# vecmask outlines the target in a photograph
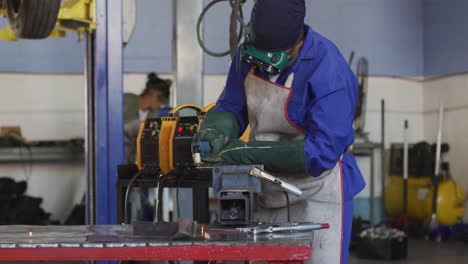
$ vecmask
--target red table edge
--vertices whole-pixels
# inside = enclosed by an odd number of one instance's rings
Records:
[[[188,245],[186,246],[140,247],[106,248],[85,248],[87,247],[67,248],[62,247],[54,248],[4,248],[0,249],[0,261],[80,261],[103,260],[132,260],[136,261],[165,260],[183,260],[206,261],[212,260],[231,261],[287,261],[300,262],[311,259],[311,247],[302,245],[247,245]]]

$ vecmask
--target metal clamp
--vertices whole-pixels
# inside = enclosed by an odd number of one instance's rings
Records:
[[[292,223],[288,224],[275,225],[265,226],[260,226],[244,228],[238,229],[246,233],[254,235],[263,234],[268,234],[284,232],[309,232],[318,230],[327,229],[330,227],[329,224],[304,223],[303,223]]]

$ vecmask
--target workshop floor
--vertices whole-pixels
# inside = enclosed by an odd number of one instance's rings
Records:
[[[413,264],[464,264],[468,263],[468,245],[461,242],[457,243],[453,242],[439,243],[427,241],[410,241],[408,251],[408,259],[403,261],[388,262],[371,260],[362,260],[352,256],[350,258],[349,264],[374,264],[381,263],[404,264],[410,263]]]

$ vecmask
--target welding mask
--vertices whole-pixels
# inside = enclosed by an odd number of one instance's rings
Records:
[[[243,61],[255,67],[260,70],[272,75],[276,75],[280,74],[283,70],[287,68],[289,62],[292,56],[288,52],[280,51],[263,51],[255,48],[250,41],[249,37],[247,34],[241,48],[241,57]]]

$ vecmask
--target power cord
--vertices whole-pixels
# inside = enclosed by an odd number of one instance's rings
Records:
[[[147,171],[143,170],[141,170],[136,173],[130,181],[127,187],[124,200],[124,224],[130,224],[129,219],[128,204],[129,206],[129,195],[133,186],[135,181],[140,177],[144,175]],[[158,180],[158,189],[159,187],[159,181],[163,178],[161,173]],[[118,261],[119,264],[125,263],[129,263],[119,260],[121,261]],[[157,205],[159,201],[156,201],[156,203]],[[157,207],[156,210],[158,210]]]
[[[16,135],[12,134],[8,133],[10,134],[5,135],[4,138],[6,140],[14,147],[18,147],[19,149],[19,157],[20,159],[23,164],[24,176],[27,184],[29,184],[29,182],[32,176],[33,164],[33,155],[31,147],[32,146],[25,141],[25,140],[20,137]],[[25,160],[23,157],[23,148],[28,152],[28,156]]]
[[[291,215],[290,200],[289,193],[285,191],[284,193],[286,198],[287,208],[287,220],[290,224],[291,220]]]
[[[181,179],[177,179],[176,196],[176,201],[177,213],[177,217],[179,220],[181,216],[180,213],[180,202],[179,197],[180,183]]]
[[[239,19],[240,24],[241,22],[240,34],[241,35],[237,36],[237,21],[240,16],[242,16],[238,13],[241,12],[242,2],[241,0],[232,0],[230,2],[232,9],[230,17],[229,41],[230,53],[232,59],[235,56],[237,51],[237,47],[241,39],[244,27],[243,23],[244,23],[243,19]]]
[[[176,207],[177,217],[179,220],[181,216],[180,205],[180,201],[179,194],[181,182],[182,181],[184,180],[185,176],[184,174],[177,176],[176,179],[176,192],[175,196],[176,202]]]
[[[24,169],[26,183],[29,184],[32,176],[33,164],[33,157],[32,150],[30,145],[22,141],[20,141],[19,144],[19,155],[22,162],[24,162],[23,167],[23,171]],[[26,159],[27,160],[23,159],[23,147],[28,153],[28,158]],[[27,161],[27,165],[26,163]]]
[[[28,183],[29,185],[29,181],[32,177],[33,165],[33,155],[31,145],[25,143],[24,145],[28,152],[29,156],[29,174]]]
[[[129,214],[128,209],[129,199],[129,195],[133,186],[134,182],[140,177],[143,175],[144,175],[144,170],[137,172],[130,181],[127,187],[125,195],[124,204],[124,224],[129,224]]]
[[[160,174],[159,178],[158,179],[158,184],[157,189],[158,189],[156,205],[154,221],[163,221],[162,210],[162,203],[163,197],[164,183],[165,179],[163,174]]]
[[[247,30],[248,25],[244,22],[244,18],[243,14],[242,5],[246,0],[214,0],[207,4],[200,15],[197,22],[197,36],[198,42],[204,52],[211,56],[216,57],[222,57],[226,56],[230,54],[233,56],[235,55],[237,49],[237,45],[241,40],[245,30]],[[229,2],[232,8],[230,24],[230,49],[224,52],[214,52],[207,48],[204,42],[202,34],[202,23],[207,12],[216,4],[225,1]],[[237,22],[239,22],[241,27],[237,36],[237,41],[236,41]]]

